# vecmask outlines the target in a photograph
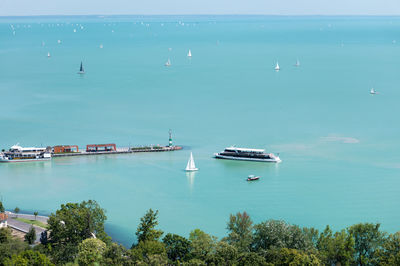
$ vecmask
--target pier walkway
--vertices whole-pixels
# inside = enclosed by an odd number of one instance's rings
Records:
[[[83,151],[67,153],[56,153],[52,154],[52,157],[57,157],[78,156],[83,156],[98,155],[119,154],[139,153],[140,152],[158,152],[173,151],[180,150],[183,148],[179,146],[171,146],[173,147],[165,146],[151,146],[149,147],[120,147],[118,148],[114,151],[101,151],[93,152]]]
[[[36,238],[35,242],[39,242],[40,241],[41,233],[47,229],[38,226],[29,224],[15,219],[16,217],[31,220],[35,220],[35,216],[30,214],[16,214],[11,212],[7,212],[8,217],[7,222],[8,226],[16,230],[27,234],[32,226],[35,228],[36,234]],[[46,224],[49,218],[45,216],[38,216],[40,215],[36,216],[36,220]]]

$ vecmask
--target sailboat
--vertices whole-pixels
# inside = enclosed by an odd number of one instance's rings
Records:
[[[370,93],[371,94],[377,94],[377,93],[374,88],[371,88]]]
[[[85,74],[85,71],[84,70],[82,60],[81,62],[80,69],[78,73],[79,74]]]
[[[300,62],[297,58],[295,65],[297,67],[301,66],[300,65]]]
[[[49,57],[51,57],[50,52],[48,52],[47,57],[51,58]]]
[[[192,57],[191,50],[189,49],[187,56],[190,57]]]
[[[277,71],[281,70],[280,69],[280,68],[278,61],[274,69]]]
[[[171,62],[169,58],[168,60],[165,64],[166,67],[167,65],[167,67],[171,66]]]
[[[187,165],[185,171],[197,171],[198,169],[197,167],[196,169],[195,163],[194,161],[192,152],[191,152]]]

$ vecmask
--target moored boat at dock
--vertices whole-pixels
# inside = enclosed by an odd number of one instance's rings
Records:
[[[250,161],[267,162],[272,162],[277,163],[281,162],[281,160],[278,155],[276,155],[272,153],[266,153],[264,149],[260,149],[240,148],[235,147],[231,146],[233,147],[228,147],[223,151],[219,153],[214,153],[214,157],[219,159],[240,160]]]
[[[18,162],[41,161],[46,161],[51,160],[51,153],[47,148],[25,147],[27,148],[22,147],[17,144],[17,145],[12,146],[9,150],[10,151],[5,151],[0,153],[0,162],[4,163],[5,162]]]

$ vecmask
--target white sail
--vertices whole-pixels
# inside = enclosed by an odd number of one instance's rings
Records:
[[[275,70],[278,71],[280,70],[280,67],[278,61],[275,67]]]
[[[190,57],[192,57],[191,50],[189,49],[187,56]]]
[[[192,152],[191,152],[187,165],[185,170],[188,171],[197,171],[198,169],[197,167],[196,169],[195,163],[194,161]]]
[[[168,60],[165,64],[165,66],[171,66],[171,62],[169,58]]]
[[[50,52],[48,52],[47,57],[51,57]]]

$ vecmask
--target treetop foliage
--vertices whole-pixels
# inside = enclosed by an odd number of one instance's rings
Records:
[[[303,228],[278,220],[268,220],[255,224],[246,212],[230,215],[227,225],[227,236],[219,240],[215,237],[199,229],[192,230],[187,238],[176,234],[168,233],[161,239],[163,232],[158,227],[158,211],[148,210],[141,219],[136,232],[137,242],[129,249],[112,242],[104,231],[105,211],[94,201],[86,201],[79,203],[64,203],[49,219],[49,233],[42,233],[41,243],[32,249],[25,243],[12,237],[9,229],[0,229],[0,265],[161,265],[269,265],[314,266],[321,265],[400,265],[400,232],[389,235],[380,230],[380,224],[360,223],[335,232],[328,226],[321,232],[314,228]]]

